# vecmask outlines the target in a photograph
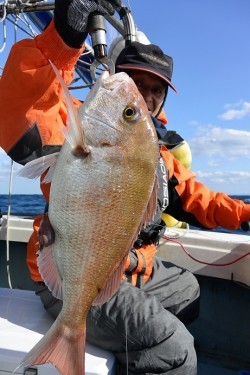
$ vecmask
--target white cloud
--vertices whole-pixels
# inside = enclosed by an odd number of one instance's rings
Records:
[[[219,161],[211,160],[209,162],[208,160],[208,164],[207,162],[208,166],[213,167],[217,167],[221,164],[217,162]]]
[[[199,122],[195,120],[192,120],[188,122],[188,125],[193,126],[198,126],[199,124]]]
[[[220,119],[224,120],[229,121],[237,119],[241,119],[249,115],[250,113],[250,102],[244,101],[243,102],[239,102],[233,105],[227,104],[225,106],[227,109],[228,107],[227,111],[218,116]]]
[[[225,158],[228,160],[235,160],[241,157],[250,158],[250,131],[230,129],[221,128],[211,125],[206,126],[198,127],[198,132],[196,136],[189,141],[189,142],[193,155],[204,156],[213,156]]]
[[[207,179],[215,181],[228,181],[235,182],[240,180],[249,179],[250,177],[250,171],[217,171],[205,172],[200,170],[196,172],[197,177],[199,177],[199,179]]]

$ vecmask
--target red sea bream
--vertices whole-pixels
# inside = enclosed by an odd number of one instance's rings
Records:
[[[56,297],[63,299],[63,309],[51,328],[23,360],[22,365],[36,365],[50,362],[64,375],[84,375],[85,334],[86,317],[91,304],[103,303],[111,298],[120,285],[127,255],[142,225],[148,222],[155,212],[157,187],[156,172],[159,150],[156,133],[145,103],[132,79],[125,73],[120,73],[110,76],[106,71],[98,80],[92,89],[85,103],[76,111],[73,107],[68,91],[66,93],[68,117],[64,143],[56,161],[52,178],[49,209],[49,218],[55,232],[55,242],[41,251],[38,258],[39,269],[45,282]],[[35,174],[39,160],[25,168]]]

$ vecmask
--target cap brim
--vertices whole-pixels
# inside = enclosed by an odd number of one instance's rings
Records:
[[[126,69],[133,70],[131,69],[136,70],[148,72],[155,75],[159,77],[163,80],[177,93],[178,93],[178,91],[172,83],[164,76],[157,71],[153,69],[151,69],[147,67],[143,67],[135,65],[127,65],[123,64],[125,65],[116,65],[116,69],[117,68],[121,69],[126,70]]]

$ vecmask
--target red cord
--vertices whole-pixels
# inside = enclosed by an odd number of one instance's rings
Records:
[[[168,237],[164,235],[161,237],[165,239],[168,241],[176,243],[181,246],[181,247],[183,250],[190,258],[199,263],[212,266],[227,266],[235,263],[242,259],[248,255],[250,255],[250,252],[249,252],[234,260],[227,263],[211,263],[199,260],[191,255],[188,251],[182,244],[182,243],[174,239]]]

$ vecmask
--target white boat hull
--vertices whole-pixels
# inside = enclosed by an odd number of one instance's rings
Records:
[[[250,259],[249,255],[227,266],[219,266],[202,264],[190,258],[176,242],[162,239],[159,246],[158,255],[195,273],[200,284],[201,289],[200,314],[198,319],[188,327],[195,339],[196,349],[198,356],[198,375],[236,375],[241,374],[250,375],[250,342],[249,338],[250,326],[250,287],[250,277],[249,273]],[[7,226],[6,216],[1,219],[0,234],[0,287],[8,288],[8,275],[14,289],[34,289],[26,263],[26,252],[27,242],[32,232],[33,219],[29,218],[11,217]],[[192,256],[204,262],[211,263],[230,263],[250,252],[249,236],[229,234],[205,231],[176,229],[166,229],[165,236],[180,242]],[[6,324],[12,324],[14,319],[0,314],[0,338],[1,336],[1,319],[7,319]],[[15,349],[15,343],[10,352],[15,358],[15,362],[20,356],[19,349]],[[7,354],[5,339],[0,345],[0,354],[2,349]],[[35,304],[39,303],[39,311],[43,314],[47,315],[40,302],[36,300]],[[9,273],[6,258],[8,250],[8,243],[10,256]],[[12,298],[16,298],[15,291],[10,291],[12,297],[9,302],[9,306],[13,303]],[[40,335],[39,324],[34,323],[36,333]],[[20,302],[20,308],[24,308],[25,304]],[[0,375],[6,375],[6,371],[2,373],[0,368]],[[0,306],[0,313],[5,311]],[[112,371],[112,366],[107,371]],[[39,374],[43,372],[39,368]],[[0,356],[0,365],[2,360]]]

